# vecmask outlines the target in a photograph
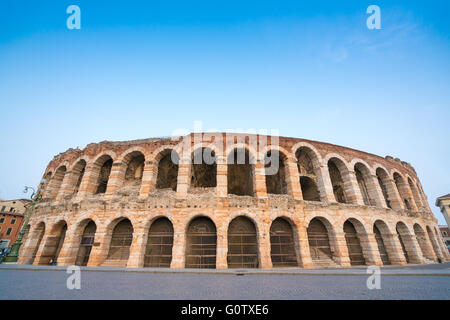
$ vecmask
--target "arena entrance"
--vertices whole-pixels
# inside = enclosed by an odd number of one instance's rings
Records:
[[[344,224],[344,230],[348,251],[349,256],[351,265],[365,265],[365,259],[363,255],[362,249],[358,235],[354,226],[351,222],[347,220]]]
[[[124,219],[117,224],[114,228],[110,244],[108,255],[104,264],[103,265],[109,266],[126,267],[128,260],[130,252],[130,247],[132,243],[133,235],[133,227],[131,223],[128,219]]]
[[[174,233],[172,223],[166,218],[159,218],[153,222],[149,230],[147,243],[145,255],[144,260],[144,267],[166,268],[170,268],[172,257],[173,237]]]
[[[382,260],[384,266],[385,265],[389,265],[391,264],[389,259],[385,245],[380,231],[376,225],[374,225],[373,230],[377,244],[381,260]]]
[[[96,228],[96,224],[91,220],[86,226],[83,233],[80,243],[80,245],[77,256],[75,264],[81,266],[87,266],[94,241],[95,237]]]
[[[258,249],[256,228],[252,221],[245,217],[241,217],[234,218],[231,222],[228,229],[228,253],[227,258],[228,268],[258,268]]]
[[[216,266],[216,253],[217,239],[216,228],[213,222],[208,218],[204,217],[200,217],[194,219],[189,225],[187,234],[186,253],[186,259],[185,268],[209,268],[214,269]]]
[[[57,260],[64,241],[67,229],[67,224],[63,221],[55,226],[52,231],[52,234],[48,236],[47,240],[44,246],[39,262],[40,265],[57,264]]]
[[[315,264],[317,264],[333,262],[332,254],[329,241],[328,232],[325,226],[321,220],[317,218],[311,220],[307,229],[308,239],[310,251],[311,258]]]
[[[271,258],[273,267],[298,267],[298,264],[295,249],[294,239],[291,225],[284,218],[278,218],[273,221],[270,231],[271,253]]]

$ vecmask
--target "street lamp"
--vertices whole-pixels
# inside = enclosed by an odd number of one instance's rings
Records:
[[[31,198],[32,202],[28,215],[25,220],[23,224],[22,228],[17,239],[14,244],[10,252],[6,258],[5,262],[13,262],[11,263],[17,262],[18,258],[19,250],[22,244],[23,235],[25,234],[25,231],[33,211],[36,204],[42,199],[42,195],[44,191],[44,188],[46,184],[46,179],[42,179],[39,186],[37,195],[34,188],[25,186],[24,193],[27,193],[31,188],[32,192]]]

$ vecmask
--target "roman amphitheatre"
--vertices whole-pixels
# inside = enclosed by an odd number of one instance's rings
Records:
[[[89,144],[83,149],[70,149],[53,157],[43,175],[42,198],[37,204],[28,224],[19,256],[19,264],[100,266],[137,268],[312,268],[347,267],[365,265],[398,265],[435,263],[439,260],[448,261],[449,257],[415,169],[409,163],[390,156],[383,157],[352,149],[321,142],[295,138],[219,133],[198,133],[176,138],[154,138],[122,142],[107,141]],[[192,161],[198,155],[209,154],[215,161]],[[274,174],[265,174],[275,160],[278,168]],[[241,162],[233,161],[243,154]]]

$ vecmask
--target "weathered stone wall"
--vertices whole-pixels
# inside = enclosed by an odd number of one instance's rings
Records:
[[[278,145],[271,145],[272,137],[267,137],[268,147],[252,136],[236,135],[232,140],[223,133],[208,133],[198,139],[151,139],[123,142],[104,142],[89,145],[83,150],[71,149],[55,157],[49,164],[44,174],[48,179],[45,188],[44,199],[37,205],[30,222],[31,227],[20,254],[19,263],[41,264],[55,258],[60,265],[70,265],[79,261],[80,243],[85,243],[84,232],[90,220],[95,223],[96,229],[87,262],[89,266],[114,265],[108,258],[110,252],[118,247],[117,255],[123,254],[126,258],[122,263],[128,267],[142,267],[152,250],[147,250],[150,226],[157,218],[166,217],[173,226],[170,267],[185,268],[187,246],[191,245],[187,231],[190,224],[196,217],[209,217],[216,229],[216,268],[227,268],[227,256],[230,251],[228,228],[234,218],[245,216],[254,223],[257,233],[258,267],[271,268],[275,249],[270,229],[273,221],[280,217],[286,220],[292,228],[292,239],[288,241],[294,248],[298,266],[306,268],[324,266],[324,261],[311,256],[314,249],[313,233],[307,233],[310,222],[317,217],[324,225],[328,233],[326,243],[330,252],[326,266],[350,266],[350,258],[359,254],[366,264],[383,265],[380,253],[386,251],[390,264],[425,263],[448,258],[437,228],[437,221],[432,214],[422,187],[414,169],[410,164],[391,157],[386,158],[339,146],[301,139],[278,137]],[[251,195],[242,196],[230,194],[227,158],[237,148],[245,148],[255,162],[242,165],[250,180],[240,184],[251,184]],[[192,151],[206,147],[214,151],[217,162],[214,168],[216,176],[215,187],[193,187]],[[270,191],[281,185],[281,192],[267,193],[264,158],[267,152],[278,151],[282,157],[284,182],[271,183]],[[341,177],[340,188],[345,197],[345,203],[338,203],[329,170],[329,163],[334,163]],[[101,169],[110,158],[112,166],[104,193],[98,193],[99,176],[103,173]],[[305,150],[311,160],[310,169],[299,173],[298,149]],[[172,150],[176,151],[178,158],[176,166],[160,166],[160,161]],[[132,226],[131,234],[119,234],[114,231],[116,225],[127,218]],[[315,186],[316,201],[304,201],[302,191]],[[176,169],[176,186],[160,184],[158,178],[172,176]],[[343,229],[345,221],[350,221],[356,231],[356,238]],[[300,176],[310,177],[308,185],[301,185]],[[375,224],[381,234],[382,241],[376,239],[374,231]],[[193,149],[186,152],[186,144],[190,144]],[[401,177],[396,183],[394,175]]]

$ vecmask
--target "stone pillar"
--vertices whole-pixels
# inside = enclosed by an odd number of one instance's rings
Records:
[[[270,239],[269,226],[265,226],[263,230],[258,230],[258,240],[259,250],[260,268],[263,269],[269,269],[273,267],[271,259],[271,246]]]
[[[190,159],[186,158],[181,158],[179,164],[177,182],[176,198],[179,199],[186,199],[189,186],[190,186],[190,170],[191,168]]]
[[[216,181],[217,179],[216,193],[217,197],[222,198],[227,197],[228,193],[227,186],[227,172],[228,166],[226,162],[226,158],[223,156],[217,156],[217,174]]]
[[[338,264],[343,267],[347,267],[351,266],[350,261],[345,234],[342,232],[336,232],[334,237],[330,237],[330,241],[332,244],[331,250],[333,250],[333,256],[337,264]]]
[[[360,243],[362,248],[364,257],[366,262],[366,265],[372,265],[383,266],[383,263],[381,259],[376,239],[374,234],[372,233],[367,233],[367,235],[363,236],[359,236]]]
[[[216,269],[226,269],[228,268],[227,259],[228,245],[227,230],[227,226],[225,226],[217,230],[217,237],[216,258]]]
[[[267,195],[265,171],[264,163],[260,161],[258,161],[253,165],[254,167],[254,193],[257,198],[267,198]]]
[[[100,245],[92,247],[89,259],[87,266],[97,267],[101,265],[106,259],[108,254],[112,236],[112,234],[107,233],[107,228],[100,228],[96,230],[95,236],[94,243],[98,243]]]
[[[386,233],[382,233],[382,231],[380,231],[387,253],[390,262],[394,265],[406,265],[407,263],[406,259],[403,253],[399,239],[397,234]]]
[[[65,175],[62,182],[58,193],[56,197],[56,201],[59,201],[66,196],[71,194],[74,193],[76,184],[78,179],[78,177],[77,173],[72,171],[68,171]]]
[[[37,246],[42,244],[42,240],[38,243],[40,238],[41,232],[34,230],[33,231],[29,233],[29,235],[23,244],[18,258],[18,264],[31,264],[31,259],[33,258],[33,254]]]
[[[293,198],[297,200],[301,200],[303,199],[301,187],[300,182],[300,178],[297,166],[298,165],[294,162],[286,162],[285,168],[287,183],[288,194],[292,196]]]
[[[87,197],[85,196],[91,195],[95,193],[97,188],[97,184],[99,176],[100,166],[97,164],[91,164],[86,166],[85,172],[79,188],[79,190],[76,197],[76,201],[82,200],[83,199]]]
[[[434,253],[435,259],[436,261],[437,259],[435,258],[439,258],[444,259],[441,248],[438,242],[439,240],[434,237],[434,233],[432,232],[428,232],[427,230],[428,237],[427,236],[424,240],[426,241],[427,245],[428,243],[431,244],[432,247],[430,247],[431,251]],[[429,238],[428,242],[426,239],[426,238]]]
[[[76,233],[76,226],[69,226],[69,228],[67,229],[62,247],[58,257],[57,258],[57,264],[63,266],[75,265],[76,260],[78,251],[80,244],[81,236],[80,232]]]
[[[321,201],[325,202],[326,203],[333,203],[337,202],[335,198],[331,181],[327,165],[321,165],[320,167],[316,169],[316,171],[319,193],[320,193]]]
[[[49,249],[55,247],[56,245],[56,241],[57,235],[51,234],[51,232],[47,230],[46,231],[41,241],[40,245],[33,262],[33,265],[37,265],[46,264],[50,261],[43,261],[47,259],[46,258],[45,255],[48,254]]]
[[[415,184],[409,184],[408,182],[411,192],[411,193],[415,203],[418,210],[423,210],[424,206],[424,204],[423,204],[420,196],[417,189],[414,185]]]
[[[151,190],[155,189],[156,188],[157,176],[157,171],[158,169],[156,165],[151,161],[147,161],[145,164],[142,179],[140,190],[140,197],[142,198],[146,198]]]
[[[185,259],[186,239],[186,235],[185,230],[180,230],[180,228],[178,228],[174,230],[174,240],[172,250],[172,259],[171,263],[170,268],[184,268],[185,266]],[[175,229],[175,224],[174,227]]]
[[[136,228],[133,231],[133,238],[132,243],[130,247],[130,253],[129,258],[127,264],[127,268],[143,268],[144,264],[144,257],[146,248],[148,233],[142,228]]]
[[[412,194],[411,190],[408,184],[402,179],[402,181],[398,183],[398,187],[400,194],[401,198],[404,198],[409,202],[411,207],[411,211],[417,211],[418,209],[414,200]],[[403,199],[402,200],[403,203]]]
[[[113,163],[108,182],[105,194],[105,199],[109,199],[113,197],[116,191],[122,186],[124,182],[125,174],[127,168],[125,164],[123,163]]]
[[[369,185],[367,186],[369,194],[373,199],[377,207],[386,208],[388,208],[384,197],[383,192],[379,184],[377,175],[370,175],[370,178],[367,180],[370,180]]]
[[[415,235],[401,233],[401,236],[407,252],[410,263],[417,264],[424,264],[424,261],[422,253],[416,239]]]
[[[388,178],[390,179],[386,179],[385,184],[386,182],[386,187],[388,195],[388,198],[390,202],[392,209],[397,210],[403,210],[405,207],[400,195],[397,189],[397,187],[395,183],[392,179]]]
[[[307,229],[305,226],[297,224],[298,236],[298,242],[300,259],[300,263],[299,265],[303,268],[313,268],[314,266],[310,253],[309,242],[308,238]]]
[[[361,192],[356,176],[355,172],[353,170],[349,170],[347,174],[344,172],[342,176],[344,183],[344,188],[347,199],[350,203],[361,205],[365,205]]]

